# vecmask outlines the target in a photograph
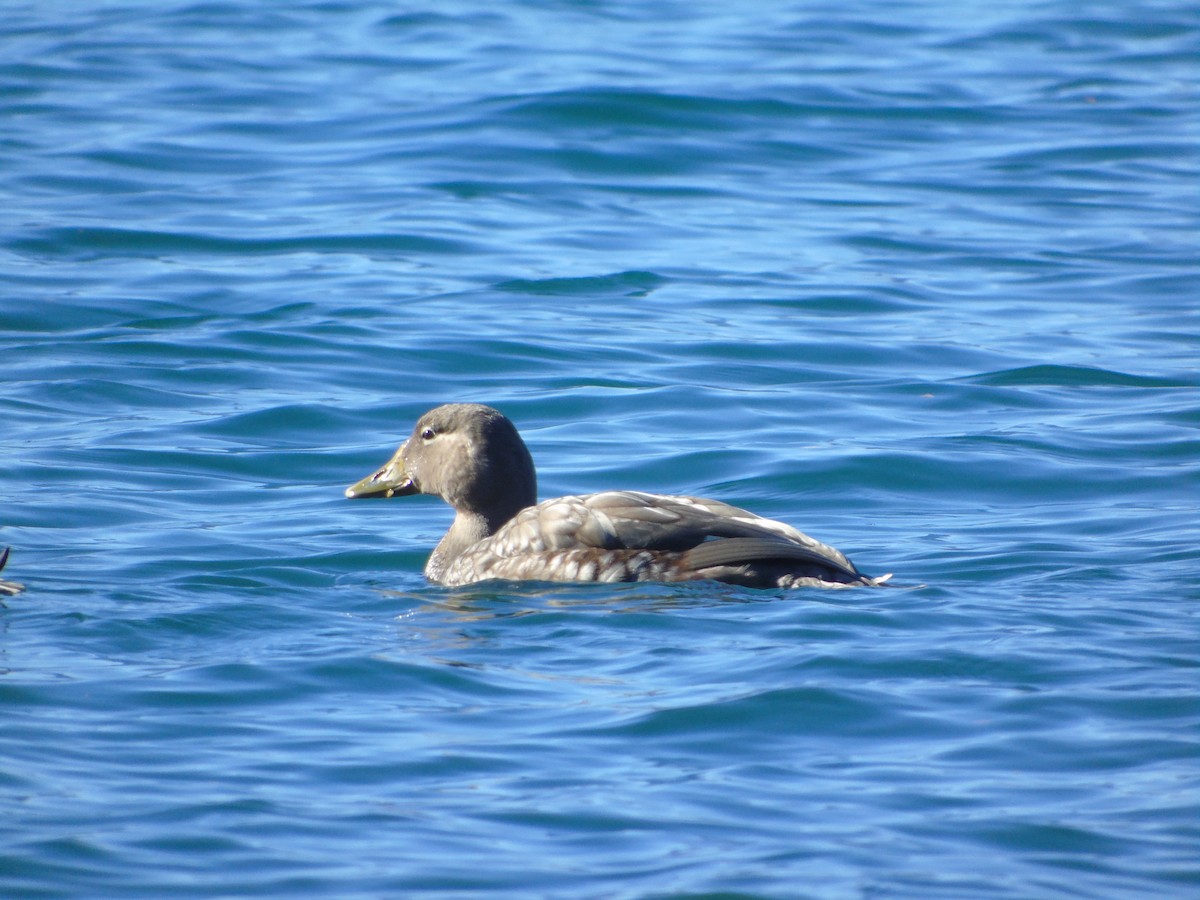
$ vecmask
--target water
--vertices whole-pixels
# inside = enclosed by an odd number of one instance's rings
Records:
[[[825,3],[519,2],[247,4],[9,4],[1,26],[0,239],[0,544],[15,548],[6,574],[29,587],[0,610],[0,893],[7,897],[320,896],[1186,897],[1200,885],[1197,663],[1198,537],[1197,9],[1183,2]],[[868,573],[894,572],[901,590],[783,593],[710,585],[428,587],[419,573],[450,512],[429,498],[350,504],[340,491],[383,461],[422,411],[447,399],[492,402],[517,421],[538,460],[542,496],[620,487],[709,495],[784,519],[845,550]]]

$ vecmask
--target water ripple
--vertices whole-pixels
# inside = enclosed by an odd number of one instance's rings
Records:
[[[29,588],[0,607],[0,894],[7,896],[780,895],[970,897],[1193,895],[1196,887],[1195,658],[1197,429],[1194,48],[1200,17],[1186,4],[1004,4],[974,9],[904,2],[879,10],[819,4],[515,4],[457,0],[422,13],[372,1],[233,3],[22,5],[5,12],[0,180],[8,226],[1,240],[0,545],[14,548],[5,573]],[[868,571],[895,570],[895,590],[785,593],[706,584],[428,586],[421,568],[452,514],[434,497],[351,505],[343,487],[382,462],[425,408],[448,399],[493,402],[515,419],[537,459],[542,496],[626,487],[713,496],[790,522],[847,550]]]

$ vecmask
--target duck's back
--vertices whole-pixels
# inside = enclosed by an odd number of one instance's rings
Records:
[[[468,548],[448,567],[442,582],[451,586],[489,579],[562,581],[671,581],[712,579],[758,587],[870,583],[841,552],[787,525],[715,500],[625,491],[555,498],[525,509],[489,537]]]

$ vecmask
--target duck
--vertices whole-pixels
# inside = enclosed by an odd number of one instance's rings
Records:
[[[20,584],[0,579],[0,596],[12,596],[17,594],[24,590],[24,586]],[[3,570],[8,560],[11,548],[6,547],[0,554],[0,570]]]
[[[753,588],[836,588],[882,586],[891,575],[872,577],[862,574],[844,553],[785,524],[716,500],[622,490],[559,497],[538,503],[535,462],[514,424],[496,408],[478,403],[450,403],[433,408],[418,419],[411,433],[384,465],[344,490],[349,499],[389,498],[423,494],[439,497],[454,509],[454,520],[429,557],[423,573],[434,584],[453,587],[491,580],[565,582],[670,582],[713,581]]]

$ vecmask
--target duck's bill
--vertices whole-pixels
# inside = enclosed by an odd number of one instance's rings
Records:
[[[389,498],[396,496],[403,496],[417,493],[418,489],[404,468],[402,457],[403,446],[388,463],[378,470],[349,487],[345,491],[345,496],[350,499]]]

